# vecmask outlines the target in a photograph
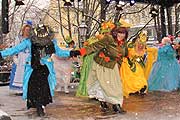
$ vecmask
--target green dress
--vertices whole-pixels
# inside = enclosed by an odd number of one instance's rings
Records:
[[[81,97],[88,97],[87,87],[86,82],[88,78],[89,72],[91,70],[92,64],[94,60],[93,60],[95,53],[94,53],[87,55],[83,57],[83,63],[81,69],[81,73],[80,71],[81,75],[79,84],[76,94],[76,96]],[[89,44],[89,45],[99,40],[94,36],[92,37],[87,40]]]
[[[86,82],[88,78],[89,72],[91,70],[92,64],[94,60],[93,59],[95,53],[88,55],[84,57],[83,58],[83,64],[81,69],[81,73],[80,71],[81,75],[79,84],[76,94],[76,96],[81,97],[88,97],[88,94],[87,89]]]

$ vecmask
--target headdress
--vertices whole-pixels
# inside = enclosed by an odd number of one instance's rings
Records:
[[[147,39],[147,31],[141,31],[139,35],[138,36],[139,40],[138,38],[138,42],[145,43],[146,43]]]
[[[33,24],[31,20],[28,20],[24,23],[31,26],[33,25],[31,24]]]
[[[121,27],[129,28],[132,27],[132,24],[128,23],[128,22],[121,18],[118,23],[115,24]]]
[[[115,28],[115,24],[111,21],[107,21],[107,22],[104,21],[101,25],[101,31],[99,32],[104,33],[111,32],[112,29]]]
[[[142,31],[137,35],[138,36],[134,38],[132,46],[133,44],[137,47],[137,49],[141,48],[139,49],[144,49],[146,45],[147,37],[147,31]],[[131,45],[130,47],[132,47]],[[136,44],[134,44],[134,43],[135,43]]]
[[[32,38],[33,43],[38,43],[43,46],[44,45],[48,44],[54,37],[54,33],[50,27],[46,25],[42,24],[37,25],[35,28],[33,28],[31,36]]]

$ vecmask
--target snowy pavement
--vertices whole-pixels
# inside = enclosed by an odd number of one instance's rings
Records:
[[[152,92],[143,97],[141,96],[131,96],[127,99],[124,100],[123,108],[128,112],[124,115],[112,113],[111,106],[108,107],[110,108],[109,112],[105,113],[101,112],[99,108],[99,104],[97,101],[88,99],[89,98],[81,98],[75,97],[75,92],[70,91],[70,94],[66,94],[62,92],[57,92],[55,93],[55,97],[53,99],[53,103],[48,105],[46,108],[46,116],[42,117],[38,117],[35,109],[26,110],[26,101],[22,100],[21,96],[17,96],[9,91],[9,87],[7,86],[1,86],[0,89],[0,110],[5,111],[0,114],[5,114],[10,116],[12,120],[180,120],[180,91],[166,93],[160,92]]]

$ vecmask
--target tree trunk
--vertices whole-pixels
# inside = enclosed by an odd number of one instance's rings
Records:
[[[101,13],[100,18],[102,23],[105,19],[106,21],[106,1],[105,0],[101,0]]]
[[[161,36],[162,32],[161,31],[160,21],[160,17],[159,14],[156,18],[157,23],[156,21],[157,29],[156,31],[157,35],[157,39],[159,42],[160,44],[161,40]],[[159,6],[157,6],[158,11],[159,10]]]
[[[117,23],[119,20],[121,16],[120,11],[122,10],[120,9],[115,8],[115,12],[114,23]],[[118,3],[119,2],[116,2],[116,7]]]
[[[67,6],[67,12],[68,24],[68,30],[70,38],[72,38],[71,28],[70,15],[70,8],[71,7]]]
[[[162,6],[160,7],[161,21],[161,31],[162,33],[161,38],[165,37],[166,35],[166,30],[165,19],[165,15],[164,6]]]
[[[179,14],[180,10],[180,5],[176,4],[175,7],[175,33],[177,33],[178,32],[180,28],[178,23],[179,23],[180,12]],[[177,38],[177,36],[179,34],[175,34]]]
[[[172,14],[171,10],[172,12],[172,7],[167,7],[169,8],[166,8],[167,13],[167,17],[168,27],[168,33],[169,35],[173,35],[172,22]]]
[[[61,17],[62,19],[61,10],[61,6],[60,8],[61,4],[60,6],[60,0],[58,0],[58,4],[59,16],[60,23],[61,25],[60,26],[61,34],[64,40],[65,38],[62,25],[62,21]]]
[[[79,10],[80,10],[79,6],[79,1],[77,5],[78,5],[77,7],[78,11],[76,13],[77,17],[77,21],[76,19],[77,22],[78,28],[80,24],[80,21],[79,16],[80,18],[79,14]],[[79,27],[77,30],[78,32],[78,45],[80,49],[80,41],[81,43],[80,38]]]

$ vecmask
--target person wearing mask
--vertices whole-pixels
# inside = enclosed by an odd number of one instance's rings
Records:
[[[26,60],[23,84],[23,94],[22,98],[27,101],[27,109],[34,108],[36,108],[38,116],[44,116],[45,114],[45,106],[50,103],[52,103],[52,97],[54,96],[54,92],[56,84],[55,70],[54,69],[53,62],[50,56],[54,53],[60,57],[76,57],[77,51],[79,54],[79,51],[62,50],[62,49],[58,47],[56,39],[54,37],[54,33],[48,25],[38,24],[32,31],[30,38],[26,38],[21,42],[17,45],[11,48],[8,48],[2,51],[0,51],[0,59],[17,54],[22,51],[28,49],[30,53]]]

